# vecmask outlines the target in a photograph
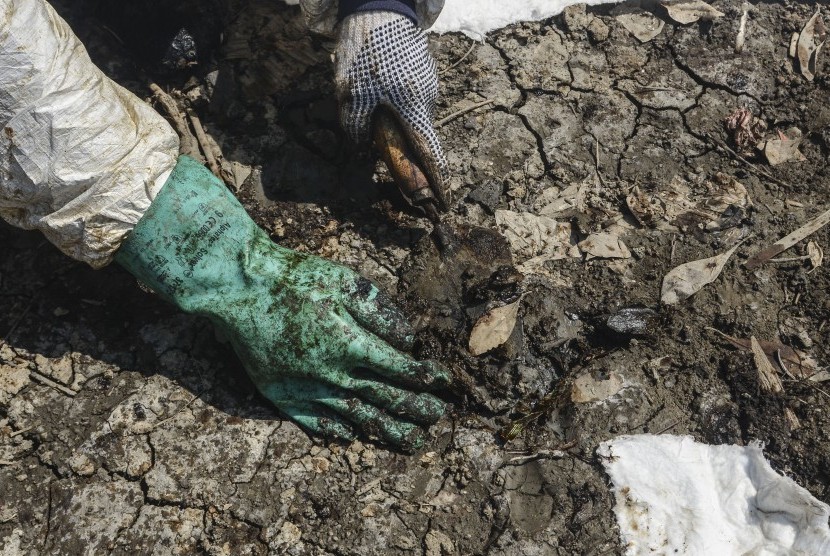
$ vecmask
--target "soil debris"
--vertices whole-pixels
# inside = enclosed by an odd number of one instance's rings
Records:
[[[724,119],[724,125],[726,130],[730,132],[734,144],[741,155],[751,155],[755,152],[758,143],[762,140],[767,128],[767,123],[755,116],[749,108],[745,107],[740,107],[728,115]]]

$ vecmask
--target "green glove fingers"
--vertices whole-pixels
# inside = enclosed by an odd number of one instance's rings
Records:
[[[448,385],[451,381],[449,373],[439,365],[416,361],[410,357],[398,351],[385,342],[371,334],[364,331],[358,331],[354,336],[348,347],[348,351],[358,364],[374,371],[379,375],[392,377],[399,383],[409,387],[423,389],[435,389]]]
[[[381,439],[387,443],[408,451],[416,450],[423,446],[424,436],[420,428],[410,423],[395,419],[357,398],[345,398],[337,397],[319,400],[321,403],[342,415],[368,433]]]
[[[436,397],[426,393],[413,393],[396,387],[368,380],[356,379],[349,384],[349,389],[376,406],[416,423],[428,425],[436,422],[445,413],[446,404]]]
[[[285,415],[310,432],[326,437],[349,441],[355,440],[355,436],[351,428],[340,419],[327,411],[323,412],[318,404],[308,402],[295,401],[279,403],[278,407]]]
[[[435,397],[399,389],[394,383],[417,391],[448,384],[451,375],[436,362],[417,362],[387,343],[403,348],[411,346],[412,331],[404,317],[377,288],[351,270],[329,261],[276,246],[252,221],[238,202],[208,170],[188,157],[181,157],[170,178],[117,254],[116,261],[166,299],[186,311],[206,316],[228,337],[257,388],[290,418],[315,433],[347,439],[353,437],[349,423],[394,445],[412,448],[424,436],[412,422],[428,424],[439,419],[445,406]],[[388,410],[400,418],[385,414]],[[363,367],[374,372],[359,371]]]
[[[417,394],[373,381],[357,379],[349,381],[349,389],[301,379],[290,379],[280,383],[275,383],[263,390],[263,394],[287,415],[306,428],[314,432],[346,439],[349,428],[342,419],[349,421],[358,428],[391,444],[410,450],[419,448],[423,439],[420,429],[406,420],[424,424],[433,424],[444,414],[445,404],[430,394]],[[379,408],[392,412],[394,416],[382,412]],[[298,397],[305,401],[297,401]]]
[[[414,331],[402,312],[394,305],[388,295],[365,278],[358,275],[354,281],[345,286],[348,293],[346,308],[357,323],[367,330],[375,334],[396,348],[403,350],[411,350],[414,340]]]

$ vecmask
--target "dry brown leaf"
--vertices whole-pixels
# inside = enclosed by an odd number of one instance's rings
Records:
[[[576,378],[573,382],[571,390],[571,400],[575,403],[584,403],[604,401],[620,392],[624,387],[624,381],[617,373],[613,372],[609,373],[608,378],[596,377],[591,373],[588,372]]]
[[[636,38],[643,43],[650,41],[660,34],[665,24],[665,22],[646,10],[636,7],[621,5],[616,8],[611,12],[615,19]]]
[[[763,391],[769,393],[779,393],[783,392],[783,385],[777,373],[756,338],[753,335],[750,339],[751,349],[758,374],[760,386]]]
[[[571,240],[572,228],[570,222],[558,222],[550,217],[505,210],[497,210],[495,214],[496,222],[500,230],[507,239],[512,253],[519,269],[524,274],[544,273],[545,262],[580,256],[578,252],[571,252],[574,245]]]
[[[606,232],[591,234],[591,235],[577,245],[580,250],[585,253],[588,260],[595,258],[626,259],[631,257],[630,251],[617,234]]]
[[[808,354],[784,344],[779,340],[770,341],[764,340],[756,340],[766,355],[770,363],[786,367],[781,369],[798,378],[809,379],[815,381],[824,381],[825,371],[821,371],[816,361]],[[752,351],[751,340],[733,337],[711,328],[729,343],[740,350]]]
[[[701,19],[705,21],[711,20],[726,15],[702,0],[682,0],[682,1],[664,5],[670,17],[676,22],[684,25],[696,22]]]
[[[469,341],[469,350],[475,356],[485,353],[505,343],[512,333],[516,325],[520,300],[510,304],[492,309],[477,321],[471,333]]]
[[[791,36],[788,53],[791,58],[797,58],[797,47],[800,36],[798,32],[793,32]]]
[[[807,254],[810,260],[812,268],[811,272],[821,266],[823,262],[823,251],[821,247],[814,241],[810,241],[807,245]]]
[[[802,132],[796,127],[792,127],[783,133],[779,132],[779,137],[767,140],[764,144],[763,151],[770,165],[774,166],[789,161],[803,161],[807,159],[798,149],[802,139]]]
[[[726,263],[740,244],[738,244],[725,253],[709,258],[690,262],[679,266],[672,270],[664,277],[661,292],[661,303],[668,305],[676,304],[696,293],[706,285],[717,279]]]
[[[813,81],[817,68],[817,59],[827,34],[822,18],[818,9],[816,13],[809,19],[800,33],[796,47],[797,57],[802,75],[809,81]]]

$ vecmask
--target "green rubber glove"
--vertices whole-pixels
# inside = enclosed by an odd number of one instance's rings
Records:
[[[226,187],[198,162],[183,156],[153,203],[117,253],[116,261],[153,290],[186,312],[207,316],[229,339],[259,391],[290,418],[312,432],[352,440],[355,428],[394,446],[409,450],[421,447],[424,432],[415,424],[429,425],[440,418],[446,407],[437,397],[419,391],[445,386],[451,380],[448,372],[434,361],[417,362],[389,344],[405,350],[412,346],[412,330],[403,316],[371,282],[345,267],[320,258],[279,247],[252,220]]]

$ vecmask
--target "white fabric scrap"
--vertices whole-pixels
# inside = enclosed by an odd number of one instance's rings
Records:
[[[178,157],[179,139],[166,121],[148,105],[109,79],[92,63],[84,47],[68,26],[44,0],[0,0],[0,217],[18,227],[41,230],[50,241],[68,255],[97,267],[104,266],[150,205],[172,171]]]
[[[615,511],[627,555],[666,554],[735,556],[808,555],[830,554],[830,508],[792,480],[775,472],[764,457],[759,442],[745,447],[733,445],[708,445],[695,442],[692,438],[668,435],[637,435],[619,437],[602,444],[597,451],[612,481],[616,500]]]

